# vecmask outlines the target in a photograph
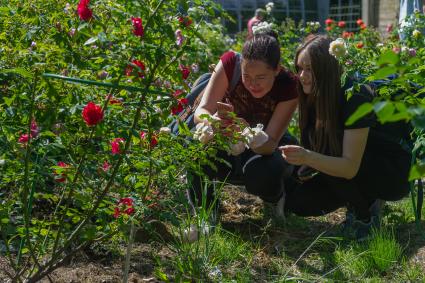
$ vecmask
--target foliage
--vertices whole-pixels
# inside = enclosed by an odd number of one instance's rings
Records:
[[[160,131],[184,105],[182,97],[199,70],[206,71],[209,64],[225,51],[223,28],[216,24],[205,23],[205,18],[215,18],[221,11],[213,2],[191,1],[192,9],[186,1],[82,1],[72,4],[61,1],[46,0],[35,2],[10,1],[0,9],[2,20],[0,32],[0,81],[1,85],[0,108],[1,131],[0,166],[2,204],[0,209],[2,238],[8,249],[6,253],[16,274],[8,274],[16,280],[36,281],[49,273],[78,251],[94,242],[106,239],[121,231],[126,232],[130,221],[140,226],[153,216],[173,220],[173,215],[162,208],[170,204],[166,197],[174,194],[173,189],[179,186],[179,176],[188,168],[199,172],[199,165],[215,152],[214,148],[206,149],[202,143],[189,143],[184,135],[176,137],[165,131]],[[176,39],[177,29],[185,37],[180,43]]]

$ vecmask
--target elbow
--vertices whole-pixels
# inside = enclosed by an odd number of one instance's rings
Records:
[[[357,168],[359,167],[355,168],[351,170],[347,170],[346,174],[344,176],[345,179],[350,180],[357,176],[357,175],[359,168]]]

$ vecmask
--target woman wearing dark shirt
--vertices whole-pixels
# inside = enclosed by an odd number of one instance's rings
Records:
[[[304,182],[287,184],[286,210],[302,216],[316,216],[325,214],[344,206],[348,208],[344,229],[360,240],[367,238],[372,227],[379,227],[379,218],[372,209],[377,199],[392,201],[399,200],[408,193],[408,175],[410,167],[411,154],[393,139],[385,138],[387,130],[395,125],[380,125],[371,113],[348,127],[345,122],[363,102],[370,102],[372,94],[366,86],[362,87],[359,93],[355,93],[347,100],[344,90],[341,86],[342,69],[338,62],[329,52],[331,40],[325,36],[312,36],[300,47],[296,55],[296,67],[299,77],[300,96],[299,101],[299,123],[301,134],[301,146],[281,146],[283,156],[288,163],[299,166],[299,175],[313,168],[317,173],[304,178]]]
[[[276,146],[282,145],[285,131],[297,106],[296,76],[280,66],[280,46],[275,36],[264,34],[251,37],[244,45],[240,62],[237,55],[233,52],[226,52],[220,59],[203,94],[202,99],[195,113],[195,123],[207,122],[200,116],[207,114],[224,123],[229,123],[218,112],[218,104],[224,105],[228,111],[234,112],[238,120],[252,127],[259,123],[263,124],[268,140],[260,146],[253,149],[247,149],[238,156],[233,156],[221,151],[218,156],[233,164],[238,161],[242,172],[242,180],[248,192],[254,194],[271,203],[276,203],[283,198],[283,173],[288,165],[283,159]],[[211,179],[225,180],[233,169],[223,163],[216,163],[217,171],[206,165],[203,169],[206,175]],[[195,206],[200,206],[202,202],[202,190],[205,185],[200,176],[194,175],[190,192],[191,200]],[[233,78],[233,71],[236,64],[240,64],[241,73],[236,86],[229,94],[227,90]],[[207,206],[211,205],[214,195],[213,190],[210,185],[207,189],[206,200]],[[279,213],[283,216],[283,210]]]

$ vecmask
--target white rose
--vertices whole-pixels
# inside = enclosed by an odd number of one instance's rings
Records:
[[[167,127],[161,127],[159,131],[160,133],[169,134],[171,133],[171,129]]]
[[[337,59],[338,59],[347,54],[347,48],[345,42],[342,38],[338,38],[330,43],[329,52],[329,53]]]

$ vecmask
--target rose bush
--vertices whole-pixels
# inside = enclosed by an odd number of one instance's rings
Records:
[[[213,24],[222,9],[211,1],[191,1],[191,7],[184,1],[151,1],[147,5],[137,1],[82,0],[73,2],[45,0],[32,3],[12,0],[1,8],[0,41],[0,156],[3,165],[0,169],[0,240],[14,272],[8,275],[16,280],[38,281],[80,250],[97,241],[125,236],[127,222],[137,226],[145,225],[149,218],[167,218],[176,221],[176,216],[162,207],[171,205],[164,196],[174,196],[184,186],[179,177],[188,169],[199,171],[199,166],[217,150],[212,146],[205,146],[199,142],[189,143],[183,134],[176,137],[161,129],[169,123],[187,104],[183,97],[197,77],[195,70],[205,72],[228,47],[221,40],[226,37],[220,24]],[[180,44],[176,43],[175,33],[178,29],[185,40]],[[183,93],[180,97],[173,96],[175,92]],[[182,129],[183,133],[189,134],[188,129]],[[204,19],[214,19],[210,24]]]

